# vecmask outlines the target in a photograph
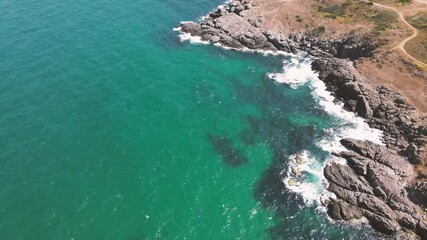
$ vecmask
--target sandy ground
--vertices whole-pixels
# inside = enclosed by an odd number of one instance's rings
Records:
[[[427,80],[426,65],[406,52],[404,47],[405,43],[416,36],[418,30],[411,27],[403,18],[409,14],[427,9],[427,0],[414,0],[411,4],[405,5],[399,5],[391,0],[375,0],[376,5],[370,7],[370,11],[376,12],[388,10],[393,11],[397,14],[396,20],[392,25],[382,32],[378,39],[384,43],[378,50],[372,59],[360,60],[356,68],[375,85],[385,85],[396,91],[400,92],[411,103],[422,111],[427,113]],[[359,33],[364,33],[372,31],[375,27],[372,22],[361,20],[354,21],[348,18],[328,18],[319,9],[319,5],[339,5],[345,3],[345,0],[256,0],[259,5],[255,10],[258,16],[264,19],[263,28],[286,35],[292,32],[304,32],[324,26],[326,31],[319,37],[335,38],[339,38],[354,32]],[[353,0],[354,4],[358,0]]]
[[[418,75],[421,74],[409,64],[405,63],[403,58],[397,52],[393,52],[385,55],[384,63],[378,62],[374,59],[365,59],[359,62],[357,68],[360,73],[372,81],[374,86],[383,85],[401,93],[411,103],[424,112],[427,113],[427,80],[425,77]]]

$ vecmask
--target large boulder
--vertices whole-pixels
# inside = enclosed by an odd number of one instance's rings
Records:
[[[421,163],[425,153],[424,147],[427,143],[427,116],[415,108],[406,103],[400,94],[396,93],[385,87],[381,87],[373,88],[367,79],[359,74],[351,62],[343,59],[331,58],[320,58],[314,60],[312,64],[312,69],[319,72],[319,77],[336,98],[344,102],[345,109],[352,111],[364,118],[371,127],[383,130],[384,134],[384,141],[385,145],[402,155],[409,158],[414,163]]]
[[[328,201],[328,213],[333,219],[348,220],[354,218],[366,217],[374,229],[387,234],[393,234],[403,229],[408,229],[413,231],[420,236],[424,237],[426,214],[419,206],[409,200],[405,188],[412,177],[413,169],[411,164],[392,150],[368,141],[364,141],[352,139],[342,139],[341,144],[349,150],[336,154],[336,155],[346,159],[349,165],[344,165],[332,162],[325,167],[324,172],[325,178],[329,181],[328,190],[336,194],[337,200]]]

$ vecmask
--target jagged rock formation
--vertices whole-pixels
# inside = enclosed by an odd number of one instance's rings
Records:
[[[351,151],[343,152],[337,155],[346,159],[349,166],[344,166],[333,164],[325,168],[325,176],[330,184],[329,190],[335,193],[339,200],[332,200],[328,206],[330,216],[336,219],[347,220],[355,218],[366,217],[374,228],[384,233],[391,234],[395,233],[403,228],[414,231],[423,239],[427,238],[427,216],[421,208],[408,199],[418,199],[417,203],[422,205],[427,196],[427,184],[423,184],[427,179],[423,178],[411,184],[413,170],[411,164],[424,164],[422,157],[425,153],[424,147],[427,142],[427,117],[415,108],[407,104],[400,95],[385,87],[373,88],[366,79],[359,75],[351,62],[336,58],[314,60],[312,68],[320,73],[319,78],[325,82],[328,90],[332,92],[338,101],[343,101],[345,110],[354,112],[365,119],[370,126],[383,131],[385,146],[379,146],[370,142],[364,142],[352,140],[343,140],[342,144]],[[405,188],[409,188],[410,196],[406,192]]]
[[[338,200],[331,200],[328,205],[328,212],[332,218],[343,220],[357,219],[365,216],[369,221],[373,228],[385,233],[390,234],[395,233],[403,228],[411,230],[421,237],[427,236],[427,216],[420,208],[408,199],[405,187],[407,183],[411,178],[413,172],[412,165],[402,157],[395,152],[383,146],[378,145],[368,141],[362,141],[351,139],[344,139],[340,141],[349,151],[338,153],[337,155],[346,159],[349,165],[342,165],[335,163],[326,166],[324,170],[325,177],[329,182],[328,190],[336,194]]]
[[[314,70],[320,73],[319,78],[325,82],[328,90],[332,92],[337,99],[344,102],[344,108],[349,111],[353,112],[366,119],[368,123],[371,127],[383,130],[384,134],[384,142],[386,146],[396,151],[402,155],[407,156],[409,161],[414,164],[418,164],[422,162],[421,158],[425,152],[424,147],[427,142],[427,117],[418,110],[404,101],[402,96],[383,86],[376,88],[371,87],[367,79],[361,76],[353,66],[352,63],[341,59],[331,58],[333,59],[317,59],[313,62],[312,66]]]
[[[205,41],[209,41],[233,48],[243,48],[278,51],[278,50],[295,53],[302,51],[307,52],[314,56],[329,57],[333,56],[343,58],[356,59],[362,57],[370,56],[377,45],[372,40],[365,36],[349,36],[348,38],[339,40],[322,39],[318,39],[309,34],[295,33],[286,37],[268,31],[264,31],[259,26],[263,19],[252,15],[251,8],[257,5],[245,0],[236,0],[226,6],[222,6],[215,11],[210,13],[204,20],[198,23],[190,22],[181,23],[181,31],[188,33],[194,36],[198,36]]]
[[[334,154],[347,160],[349,166],[333,163],[325,168],[324,173],[329,183],[329,190],[337,195],[337,199],[331,199],[328,204],[328,213],[333,219],[347,220],[366,217],[374,228],[386,234],[393,234],[403,229],[411,230],[423,239],[427,239],[427,224],[426,213],[415,202],[420,205],[427,205],[427,176],[417,176],[421,178],[413,182],[413,169],[411,164],[426,164],[424,147],[427,143],[427,117],[415,108],[405,102],[402,96],[385,87],[372,87],[368,80],[361,76],[354,67],[351,61],[363,57],[370,57],[378,44],[366,36],[349,36],[342,40],[318,39],[309,34],[296,33],[286,36],[260,29],[263,19],[253,15],[251,9],[258,6],[249,0],[236,0],[225,6],[222,6],[197,23],[191,22],[180,23],[181,31],[199,37],[203,40],[221,44],[223,46],[240,49],[245,48],[260,50],[283,51],[294,53],[302,51],[306,52],[314,57],[312,68],[319,73],[319,77],[338,101],[343,101],[345,109],[355,113],[364,118],[371,127],[384,131],[384,146],[380,146],[368,141],[365,142],[346,138],[341,142],[349,151]]]

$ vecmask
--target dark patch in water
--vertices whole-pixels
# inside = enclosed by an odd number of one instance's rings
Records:
[[[248,162],[248,160],[240,150],[234,147],[232,141],[229,139],[223,136],[216,136],[209,134],[208,135],[208,139],[214,148],[216,152],[220,155],[226,164],[233,167],[238,167]]]
[[[256,137],[249,129],[245,129],[239,133],[239,137],[246,146],[251,146],[255,145],[256,141]]]
[[[299,149],[303,149],[312,144],[314,139],[316,135],[316,126],[312,125],[305,125],[301,126],[297,126],[293,128],[289,131],[288,138],[291,143],[295,148]]]
[[[277,215],[281,217],[285,216],[294,215],[301,209],[303,202],[302,198],[298,195],[292,193],[288,191],[282,181],[282,175],[281,173],[286,163],[281,164],[271,164],[267,170],[263,173],[261,178],[257,182],[254,188],[254,197],[257,201],[261,203],[262,207],[274,211]],[[279,159],[277,156],[275,159]]]

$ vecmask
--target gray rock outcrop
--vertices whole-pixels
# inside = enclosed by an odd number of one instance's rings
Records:
[[[417,164],[422,162],[421,159],[425,151],[424,147],[427,143],[427,116],[423,114],[418,110],[405,102],[400,94],[394,92],[387,88],[382,86],[375,88],[371,87],[368,80],[361,76],[354,67],[351,62],[341,59],[333,58],[325,59],[318,58],[312,63],[312,68],[320,73],[319,78],[325,82],[328,90],[340,101],[344,101],[344,108],[349,111],[354,112],[365,119],[371,127],[382,130],[384,134],[384,142],[387,147],[396,151],[403,156],[406,156],[411,163]]]
[[[371,142],[351,139],[344,139],[340,141],[349,151],[342,152],[337,155],[346,159],[349,165],[342,165],[335,163],[326,166],[324,170],[324,174],[329,183],[328,190],[332,192],[337,196],[337,200],[331,200],[328,204],[328,212],[331,217],[335,219],[344,220],[356,219],[366,217],[374,229],[389,234],[393,234],[403,229],[411,230],[419,236],[423,238],[427,237],[427,216],[421,208],[408,199],[405,187],[412,176],[413,171],[412,166],[408,161],[393,151],[384,146],[380,146]]]
[[[296,53],[303,51],[318,57],[333,57],[353,59],[370,56],[377,45],[373,40],[365,36],[354,35],[341,40],[322,39],[318,39],[309,33],[293,33],[286,37],[272,32],[263,30],[260,26],[263,21],[263,17],[254,16],[251,9],[258,5],[254,3],[246,0],[235,0],[226,6],[222,6],[208,15],[208,16],[199,23],[191,22],[180,23],[181,31],[188,33],[194,36],[199,36],[202,40],[217,43],[227,47],[236,48],[241,48],[245,47],[250,49],[280,51]]]
[[[368,81],[358,73],[351,62],[335,58],[324,59],[318,58],[312,64],[313,69],[320,73],[319,78],[324,81],[328,89],[339,101],[343,101],[345,109],[355,113],[364,118],[371,127],[382,130],[385,146],[379,146],[370,142],[365,142],[343,139],[342,144],[350,151],[337,154],[348,161],[347,172],[342,171],[342,167],[335,164],[326,167],[325,176],[330,184],[329,190],[335,193],[339,199],[330,202],[328,206],[331,218],[346,220],[351,218],[366,217],[372,226],[379,231],[389,234],[393,234],[403,229],[413,231],[423,239],[427,239],[426,230],[427,220],[425,212],[419,207],[427,206],[427,176],[419,176],[413,181],[413,173],[412,164],[426,164],[422,158],[425,153],[424,147],[427,143],[427,117],[418,110],[404,101],[402,96],[383,86],[375,88],[370,85]],[[344,178],[359,188],[345,188],[345,185],[336,183],[336,179]],[[330,172],[345,175],[338,178]],[[369,185],[359,185],[368,181]],[[375,204],[375,209],[369,204]],[[371,194],[367,189],[373,190]]]

